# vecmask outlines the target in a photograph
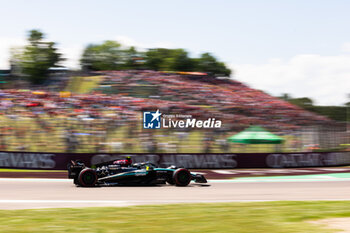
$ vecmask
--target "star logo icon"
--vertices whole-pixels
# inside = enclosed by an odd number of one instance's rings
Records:
[[[162,113],[159,113],[159,108],[156,112],[151,114],[153,117],[151,121],[152,122],[157,119],[158,119],[159,115],[160,117]]]
[[[159,112],[159,108],[158,110],[153,112],[151,111],[143,112],[143,128],[148,129],[157,129],[161,128],[161,117],[162,113]]]

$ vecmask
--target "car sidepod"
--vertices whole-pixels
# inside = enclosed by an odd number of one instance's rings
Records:
[[[115,174],[99,178],[98,181],[101,184],[151,184],[157,179],[157,175],[155,171],[151,170],[141,169],[136,169],[138,170],[129,171]]]

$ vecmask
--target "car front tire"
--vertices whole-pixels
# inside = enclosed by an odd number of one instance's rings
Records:
[[[191,181],[191,173],[186,169],[184,168],[180,168],[176,170],[173,175],[173,179],[176,186],[187,186]]]

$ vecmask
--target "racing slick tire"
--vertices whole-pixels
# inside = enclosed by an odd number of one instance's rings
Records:
[[[78,184],[83,187],[94,187],[96,184],[98,178],[96,173],[93,169],[89,168],[85,168],[79,173],[78,180]]]
[[[173,175],[173,179],[176,186],[187,186],[191,181],[191,174],[187,169],[183,168],[180,168],[175,171],[174,171]]]

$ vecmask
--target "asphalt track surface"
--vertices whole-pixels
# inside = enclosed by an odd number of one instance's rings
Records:
[[[228,179],[240,177],[261,176],[291,175],[306,175],[317,174],[340,173],[350,173],[350,166],[344,166],[342,167],[320,167],[298,168],[287,168],[279,169],[271,168],[249,169],[190,169],[194,172],[203,174],[208,179]],[[19,173],[16,169],[12,169],[12,171],[8,171],[5,169],[0,169],[0,177],[3,178],[67,178],[67,171],[57,170],[44,171],[42,170],[23,170],[21,168]]]
[[[157,204],[192,203],[229,202],[239,201],[243,202],[258,201],[301,200],[350,200],[350,180],[336,179],[326,180],[318,179],[310,180],[306,179],[302,180],[274,180],[265,182],[254,180],[238,180],[234,181],[220,180],[214,180],[205,186],[193,184],[187,187],[178,187],[166,185],[161,186],[141,187],[105,187],[87,188],[75,187],[70,179],[12,179],[0,178],[0,185],[1,189],[0,196],[0,209],[23,209],[46,208],[79,207],[122,206]]]

